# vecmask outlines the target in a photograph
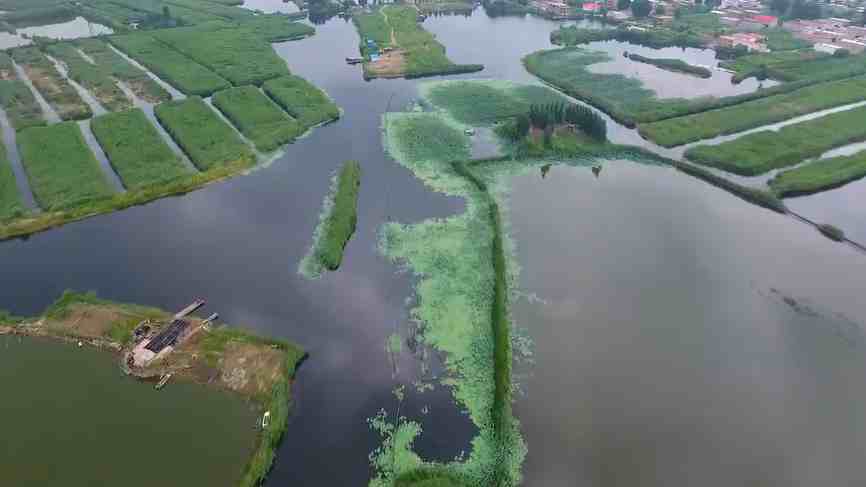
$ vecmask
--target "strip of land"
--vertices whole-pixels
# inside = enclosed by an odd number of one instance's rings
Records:
[[[8,160],[5,146],[0,141],[0,221],[6,220],[20,216],[24,213],[24,209],[16,182],[16,179]]]
[[[651,58],[632,53],[627,55],[630,60],[652,65],[668,71],[693,75],[703,78],[709,78],[713,75],[710,70],[704,67],[691,65],[680,59],[670,58]]]
[[[253,142],[258,150],[264,152],[270,152],[292,141],[306,129],[299,123],[290,117],[256,87],[244,86],[218,92],[213,97],[213,103],[245,136]]]
[[[203,171],[219,166],[240,164],[248,166],[255,162],[255,157],[251,150],[225,122],[199,97],[191,97],[185,100],[166,102],[156,107],[155,113],[160,122],[198,168]]]
[[[95,200],[111,197],[112,191],[93,154],[84,139],[77,122],[64,122],[47,127],[32,127],[19,132],[17,141],[23,165],[26,171],[31,189],[40,207],[45,210],[54,210],[68,208]]]
[[[14,48],[12,54],[13,59],[22,67],[27,76],[36,88],[63,120],[78,120],[90,118],[92,114],[90,107],[84,102],[76,91],[58,71],[50,60],[36,47]]]
[[[321,90],[304,79],[296,76],[291,75],[267,81],[263,87],[265,92],[279,105],[301,124],[304,129],[310,128],[336,119],[340,117],[339,107]]]
[[[689,149],[685,154],[688,159],[706,165],[717,167],[733,173],[749,176],[761,174],[770,170],[795,165],[809,158],[818,156],[831,149],[852,143],[866,140],[866,107],[860,107],[783,127],[777,131],[764,131],[752,133],[718,145],[701,145]]]
[[[113,167],[121,179],[126,189],[138,189],[146,186],[164,183],[186,175],[187,171],[178,157],[168,146],[140,108],[127,111],[113,113],[94,118],[91,125],[93,132]]]
[[[866,177],[866,150],[850,156],[841,156],[814,161],[803,166],[781,172],[774,177],[769,183],[772,190],[781,197],[788,197],[808,195],[840,187],[857,180]]]
[[[135,95],[144,100],[151,103],[157,103],[171,99],[169,93],[143,71],[133,65],[109,47],[103,40],[91,38],[76,41],[76,45],[102,69],[108,71],[115,78],[126,83]]]
[[[41,108],[27,85],[22,81],[15,79],[10,80],[4,79],[0,81],[0,103],[5,111],[12,126],[17,130],[21,130],[25,128],[45,125],[46,122],[43,116]]]
[[[133,106],[131,102],[117,85],[108,71],[86,61],[73,44],[69,43],[56,43],[47,47],[46,51],[53,57],[64,64],[67,68],[69,77],[83,86],[99,101],[101,105],[109,111],[115,111],[127,109]]]

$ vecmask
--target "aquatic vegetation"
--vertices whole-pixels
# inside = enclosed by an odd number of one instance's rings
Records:
[[[108,37],[109,41],[120,50],[146,67],[155,74],[185,94],[190,95],[208,96],[217,91],[230,87],[230,83],[215,73],[159,41],[146,32],[140,32],[132,34]]]
[[[774,193],[782,197],[798,196],[812,194],[840,187],[853,181],[866,177],[866,151],[862,151],[853,155],[835,157],[814,161],[802,166],[779,173],[768,183]]]
[[[270,80],[264,83],[263,88],[266,94],[270,97],[302,125],[305,129],[340,118],[339,108],[334,103],[323,91],[304,79],[297,76],[290,75]]]
[[[794,165],[812,157],[816,157],[831,149],[855,142],[866,140],[866,107],[860,107],[783,127],[777,131],[764,131],[752,133],[718,145],[701,145],[689,149],[685,154],[688,159],[699,163],[716,167],[741,175],[752,175],[761,174],[770,170]]]
[[[447,80],[445,81],[428,81],[420,85],[419,92],[424,99],[435,106],[445,110],[456,120],[462,123],[473,125],[489,125],[504,119],[528,112],[531,105],[555,103],[566,101],[563,96],[549,88],[538,85],[525,85],[496,80]]]
[[[65,65],[68,71],[69,77],[83,86],[99,101],[101,105],[109,111],[123,110],[131,107],[132,103],[115,83],[108,70],[88,62],[83,58],[73,44],[63,42],[50,45],[45,49],[50,55]]]
[[[88,105],[83,101],[75,90],[60,74],[50,60],[35,47],[12,49],[12,57],[23,69],[32,83],[63,120],[76,120],[90,118],[92,113]]]
[[[16,179],[8,160],[5,146],[0,141],[0,221],[13,218],[20,216],[25,212],[21,202],[19,191],[16,184]]]
[[[306,24],[298,22],[287,22],[293,16],[279,15],[259,15],[244,20],[239,24],[238,29],[263,39],[269,42],[280,42],[301,39],[312,35],[316,32],[314,28]]]
[[[188,173],[178,157],[168,146],[141,110],[134,109],[127,111],[107,114],[93,119],[91,126],[93,132],[113,167],[127,189],[135,189],[172,180]]]
[[[685,62],[680,59],[672,58],[651,58],[632,53],[627,55],[630,60],[652,65],[668,71],[676,72],[695,75],[702,78],[710,78],[713,74],[709,69],[701,66],[695,66]]]
[[[469,140],[463,133],[460,127],[437,113],[390,113],[385,116],[385,146],[392,157],[399,161],[459,161],[468,159],[470,154]],[[433,176],[436,171],[444,169],[440,166],[434,167],[413,167],[414,170],[424,171],[425,175]]]
[[[218,166],[239,163],[245,165],[250,165],[255,162],[255,157],[250,149],[226,123],[199,97],[191,97],[185,100],[166,102],[156,107],[155,113],[159,121],[200,170],[205,171]]]
[[[216,93],[212,99],[215,106],[248,138],[254,143],[257,149],[263,152],[271,152],[292,141],[305,130],[299,123],[291,118],[257,88],[250,86],[233,88]]]
[[[774,211],[781,213],[787,213],[787,209],[783,202],[772,192],[739,184],[717,175],[705,169],[689,163],[677,161],[672,161],[672,164],[679,170],[694,177],[701,179],[715,186],[725,190],[741,199]]]
[[[735,133],[788,119],[813,112],[838,106],[866,100],[866,76],[808,86],[789,93],[781,94],[747,102],[732,106],[643,125],[639,128],[642,135],[665,147],[670,147],[722,135]]]
[[[17,80],[0,80],[0,102],[12,126],[17,130],[21,130],[28,127],[41,126],[46,124],[41,109],[29,88],[24,82]]]
[[[93,38],[88,38],[75,41],[76,45],[102,69],[108,71],[113,77],[126,83],[136,96],[150,103],[157,103],[170,100],[171,96],[165,89],[152,79],[142,70],[133,65],[109,47],[104,40]]]
[[[34,127],[23,130],[18,134],[17,141],[23,165],[27,173],[30,186],[37,201],[44,211],[67,208],[111,196],[112,192],[98,163],[84,139],[76,122],[64,122],[46,127]]]
[[[357,222],[357,201],[360,184],[361,171],[360,164],[356,161],[347,161],[333,178],[329,193],[324,202],[320,220],[314,233],[313,244],[299,266],[299,272],[307,278],[319,278],[324,270],[335,271],[341,266],[344,249],[355,230]]]

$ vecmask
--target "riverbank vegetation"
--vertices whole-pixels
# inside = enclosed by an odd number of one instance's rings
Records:
[[[839,79],[861,75],[866,73],[866,55],[851,55],[847,56],[833,55],[808,49],[748,54],[729,61],[722,62],[719,66],[736,71],[735,79],[739,80],[754,76],[760,79],[773,79],[785,82],[799,81],[813,79]]]
[[[27,85],[18,79],[10,80],[0,80],[0,102],[12,126],[17,131],[28,127],[41,126],[46,124],[41,108]]]
[[[213,97],[213,103],[241,132],[244,136],[251,140],[259,151],[270,152],[293,140],[303,132],[304,128],[296,121],[291,118],[257,88],[250,86],[227,89],[217,93]]]
[[[103,107],[109,111],[125,110],[131,107],[132,103],[116,84],[109,71],[101,68],[85,60],[76,47],[72,43],[61,42],[46,46],[46,52],[66,66],[69,77],[83,86],[96,98]]]
[[[866,151],[862,151],[850,156],[841,156],[817,160],[796,168],[780,172],[769,183],[772,190],[781,197],[803,196],[840,187],[852,182],[866,177]]]
[[[187,95],[209,96],[215,92],[230,87],[229,82],[206,68],[154,38],[147,33],[142,32],[133,34],[109,37],[109,41],[120,50],[142,64],[159,77]]]
[[[767,97],[724,108],[717,109],[643,125],[639,127],[641,135],[665,147],[670,147],[722,135],[735,133],[796,117],[817,111],[866,100],[866,77],[859,77],[808,86],[792,92]]]
[[[532,105],[544,105],[563,102],[566,98],[546,86],[518,84],[499,80],[446,80],[444,81],[430,81],[420,84],[419,91],[422,98],[436,107],[446,110],[450,116],[461,123],[473,125],[490,125],[508,118],[527,113]]]
[[[357,205],[361,174],[360,164],[356,161],[347,161],[333,178],[329,193],[324,202],[319,222],[315,231],[311,248],[300,264],[299,270],[301,274],[309,278],[318,278],[324,270],[334,271],[338,269],[342,262],[344,250],[355,231],[357,222]]]
[[[697,76],[703,78],[710,78],[713,74],[709,69],[704,67],[691,65],[680,59],[656,58],[650,58],[642,56],[638,54],[630,53],[626,53],[627,58],[633,61],[652,65],[668,71],[688,74]]]
[[[93,38],[76,40],[76,45],[102,69],[106,71],[115,78],[125,83],[135,95],[147,102],[155,104],[172,99],[169,93],[142,70],[133,65],[109,47],[104,40]]]
[[[24,212],[24,209],[16,182],[16,179],[7,157],[6,147],[0,141],[0,221],[2,221],[21,216]]]
[[[717,145],[701,145],[689,149],[685,154],[688,159],[706,165],[717,167],[737,174],[749,176],[760,174],[775,169],[795,165],[809,158],[816,157],[831,149],[852,143],[866,140],[866,107],[859,107],[783,127],[777,131],[768,130],[754,133]]]
[[[112,196],[112,191],[97,161],[84,139],[77,122],[64,122],[46,127],[34,127],[23,130],[18,134],[17,141],[22,162],[27,174],[30,187],[38,203],[43,210],[54,210],[68,208]]]
[[[35,87],[63,120],[77,120],[90,118],[92,113],[89,107],[70,84],[62,76],[51,61],[36,47],[26,47],[12,49],[12,57],[22,68]]]
[[[218,166],[239,164],[248,166],[254,164],[255,158],[251,150],[225,122],[199,97],[191,97],[181,101],[170,101],[157,106],[155,112],[158,120],[199,169],[205,171]]]
[[[726,29],[721,23],[717,15],[709,13],[685,13],[673,19],[673,23],[668,27],[657,25],[648,29],[635,29],[623,26],[613,28],[599,29],[586,28],[575,25],[565,25],[551,33],[550,39],[553,44],[564,46],[573,46],[601,41],[614,40],[655,48],[674,47],[687,47],[702,48],[713,38],[723,33]]]
[[[746,186],[735,182],[715,174],[708,170],[686,162],[676,161],[670,161],[678,170],[709,183],[726,191],[743,200],[774,211],[780,213],[787,213],[787,209],[782,201],[772,192],[763,189]]]
[[[296,120],[304,130],[340,118],[339,108],[323,91],[304,79],[294,75],[290,75],[267,81],[263,86],[264,91],[269,96]]]
[[[127,111],[107,114],[93,119],[91,126],[93,132],[111,164],[127,189],[136,189],[176,179],[188,173],[180,159],[168,146],[142,111],[138,108]]]

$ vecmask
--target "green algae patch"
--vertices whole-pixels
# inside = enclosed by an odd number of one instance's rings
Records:
[[[330,191],[324,202],[319,224],[314,232],[313,245],[300,263],[299,271],[303,276],[313,279],[320,277],[325,270],[333,271],[338,269],[342,262],[344,249],[355,231],[357,222],[357,201],[360,184],[361,170],[358,161],[347,161],[332,180]]]
[[[547,87],[539,85],[524,85],[502,80],[446,80],[444,81],[430,81],[420,84],[419,91],[422,97],[431,104],[448,112],[451,117],[462,123],[472,125],[489,125],[504,119],[527,113],[532,105],[544,105],[554,103],[562,103],[567,101],[562,95]]]

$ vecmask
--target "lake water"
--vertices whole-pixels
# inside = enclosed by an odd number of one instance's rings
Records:
[[[82,17],[78,17],[66,22],[35,26],[16,28],[17,33],[13,34],[6,32],[0,32],[0,49],[5,49],[18,46],[31,44],[31,40],[24,37],[45,37],[55,39],[72,39],[86,37],[91,37],[100,35],[113,33],[113,30],[107,26],[89,21]]]
[[[0,448],[0,467],[4,485],[23,487],[56,485],[77,486],[109,485],[148,486],[152,485],[173,486],[207,485],[228,487],[236,485],[254,445],[256,434],[254,427],[258,417],[240,397],[199,386],[174,382],[157,393],[152,386],[122,375],[112,354],[87,347],[77,348],[72,345],[43,339],[0,336],[0,386],[3,392],[0,426],[4,439]]]
[[[719,442],[729,452],[733,444],[757,442],[751,472],[766,462],[768,471],[796,457],[794,447],[817,449],[815,472],[827,473],[827,464],[840,469],[825,485],[848,485],[847,457],[831,456],[858,441],[856,426],[844,431],[825,420],[826,432],[796,421],[813,420],[822,407],[803,392],[766,384],[771,374],[851,400],[852,409],[864,389],[853,366],[849,383],[822,369],[838,347],[821,332],[820,320],[804,319],[802,327],[781,330],[785,305],[769,288],[863,322],[858,305],[857,254],[820,236],[814,229],[746,204],[727,194],[668,169],[623,165],[621,171],[607,166],[600,179],[570,181],[555,167],[545,183],[561,179],[572,191],[555,190],[526,199],[581,197],[588,201],[577,210],[567,199],[557,203],[570,211],[568,218],[545,206],[532,221],[549,226],[549,251],[556,256],[568,249],[593,254],[563,257],[568,264],[550,268],[552,259],[522,260],[524,287],[549,300],[568,291],[565,301],[590,302],[582,319],[605,327],[595,345],[621,340],[630,347],[588,368],[585,355],[565,353],[535,328],[538,364],[518,411],[531,451],[526,465],[527,485],[557,485],[557,479],[598,479],[593,472],[617,459],[635,458],[639,465],[659,465],[658,479],[673,479],[667,485],[695,485],[663,473],[684,452],[672,438],[684,431],[696,438],[702,410],[707,412],[706,437],[722,429],[714,415],[731,415],[733,426]],[[177,310],[199,295],[228,322],[298,342],[311,353],[295,384],[296,410],[268,485],[363,485],[370,474],[367,455],[378,443],[365,421],[381,408],[394,409],[393,387],[415,379],[420,372],[408,346],[398,358],[396,370],[384,348],[388,335],[398,331],[405,339],[412,280],[382,258],[377,251],[377,232],[385,221],[413,222],[462,212],[463,201],[430,192],[409,172],[384,156],[381,143],[381,113],[406,108],[416,97],[416,81],[392,80],[363,81],[359,66],[346,65],[343,58],[357,54],[358,37],[351,22],[336,18],[318,27],[315,37],[274,46],[294,72],[326,90],[344,111],[344,117],[287,147],[283,156],[260,170],[185,195],[78,222],[22,240],[0,243],[0,306],[20,314],[36,314],[66,289],[95,290],[105,298]],[[547,46],[556,23],[532,17],[491,19],[478,9],[470,16],[429,17],[423,24],[444,43],[455,62],[485,63],[485,71],[468,76],[534,81],[520,64],[520,57]],[[362,162],[358,230],[348,245],[342,269],[311,283],[297,275],[297,264],[307,251],[333,171],[348,158]],[[444,388],[420,395],[410,391],[400,412],[425,426],[417,448],[426,458],[446,460],[467,448],[475,430]],[[758,411],[757,403],[797,409],[771,425],[800,425],[774,453],[768,439],[748,429],[741,408]],[[695,321],[695,332],[682,338],[714,354],[697,354],[694,348],[659,347],[656,327],[675,344],[685,325],[664,320],[675,304],[682,307],[677,317]],[[624,392],[647,399],[647,412],[594,412],[599,422],[591,424],[585,411],[617,405],[616,396]],[[542,239],[525,238],[519,203],[524,192],[515,186],[512,217],[519,254]],[[745,367],[767,356],[773,371],[736,369],[739,375],[758,374],[749,388],[733,379],[728,368]],[[563,445],[576,449],[571,464],[545,437],[557,438],[548,413],[564,434]],[[617,142],[643,143],[634,131],[611,123],[609,132]],[[643,376],[630,357],[661,363],[668,354],[679,361],[667,367],[648,367]],[[654,419],[680,414],[684,417],[681,428],[655,429]],[[714,472],[705,442],[694,468]],[[606,338],[606,323],[630,324],[629,333]],[[584,433],[608,442],[595,450],[573,438]],[[715,384],[734,396],[709,408]],[[725,370],[705,385],[697,379],[711,373],[709,359]],[[818,372],[851,389],[814,384]],[[746,472],[745,455],[735,456],[728,465],[732,471]],[[538,310],[514,310],[529,329]],[[803,404],[780,405],[776,395],[789,392]],[[618,477],[604,485],[630,484],[633,467]],[[642,383],[662,377],[672,374],[657,392]],[[564,314],[562,333],[571,333],[573,315]],[[565,334],[558,345],[587,347]],[[578,382],[563,376],[564,371],[584,374]],[[632,435],[635,441],[617,444],[617,436]],[[694,370],[694,375],[675,375],[677,369]],[[597,227],[605,233],[581,236]],[[692,389],[697,399],[686,401]]]

